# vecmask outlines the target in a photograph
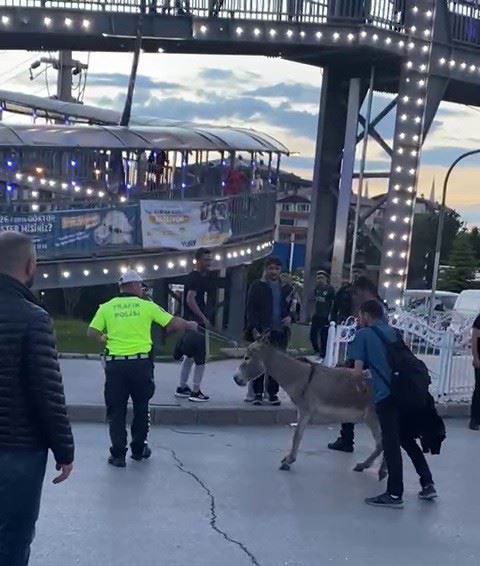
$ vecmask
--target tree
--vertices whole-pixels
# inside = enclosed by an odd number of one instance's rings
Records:
[[[480,231],[478,227],[473,227],[471,231],[469,233],[469,239],[473,249],[475,256],[477,260],[480,260]]]
[[[439,281],[439,289],[456,292],[460,292],[469,287],[469,281],[474,278],[478,263],[471,245],[470,236],[465,230],[456,235],[448,262],[448,269],[442,275]]]
[[[431,288],[433,272],[434,254],[438,223],[439,218],[437,213],[428,213],[416,214],[414,220],[409,268],[408,285],[409,288]],[[462,226],[458,213],[454,210],[446,211],[440,258],[442,262],[446,262],[451,253],[453,244],[458,233]]]

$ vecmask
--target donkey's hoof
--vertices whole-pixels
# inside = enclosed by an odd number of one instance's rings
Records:
[[[386,478],[388,474],[386,470],[380,469],[378,473],[378,479],[380,482],[384,480]]]
[[[279,469],[283,471],[288,471],[291,469],[291,465],[288,463],[286,459],[282,460],[282,461]]]
[[[366,468],[366,466],[362,463],[358,463],[353,469],[353,471],[358,472],[363,472]]]

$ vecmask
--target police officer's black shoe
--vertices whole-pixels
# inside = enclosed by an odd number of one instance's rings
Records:
[[[108,463],[113,466],[116,467],[121,468],[125,468],[126,466],[126,462],[125,457],[116,457],[112,455],[110,455],[108,459]]]
[[[350,444],[346,442],[340,437],[335,442],[331,443],[328,444],[328,448],[331,450],[344,452],[347,453],[353,453],[354,449],[353,444]]]
[[[131,458],[137,461],[141,461],[144,459],[148,459],[152,456],[152,451],[148,445],[145,445],[142,453],[141,454],[137,454],[131,453]]]

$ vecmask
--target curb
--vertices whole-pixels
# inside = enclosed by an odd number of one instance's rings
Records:
[[[189,407],[153,404],[150,408],[152,425],[183,425],[224,426],[228,425],[243,426],[262,426],[285,425],[296,422],[297,414],[296,409],[289,406],[277,408],[273,407],[262,407],[258,408],[230,406],[224,407]],[[95,423],[106,423],[106,412],[104,407],[100,405],[77,405],[73,404],[68,406],[68,412],[72,422]],[[468,418],[471,407],[466,403],[452,403],[450,404],[439,404],[437,408],[440,415],[444,418]],[[313,424],[332,424],[331,419],[313,418]],[[128,418],[131,419],[131,408],[129,408]]]

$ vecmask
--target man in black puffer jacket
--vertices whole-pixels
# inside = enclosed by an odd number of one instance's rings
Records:
[[[39,306],[29,288],[33,282],[36,266],[35,253],[30,239],[25,235],[13,232],[1,232],[0,237],[0,564],[7,566],[25,566],[28,562],[35,525],[39,512],[40,500],[47,459],[48,449],[52,451],[60,474],[53,482],[58,483],[67,479],[71,472],[74,455],[74,445],[70,424],[67,416],[62,378],[59,367],[52,325],[49,315]]]

